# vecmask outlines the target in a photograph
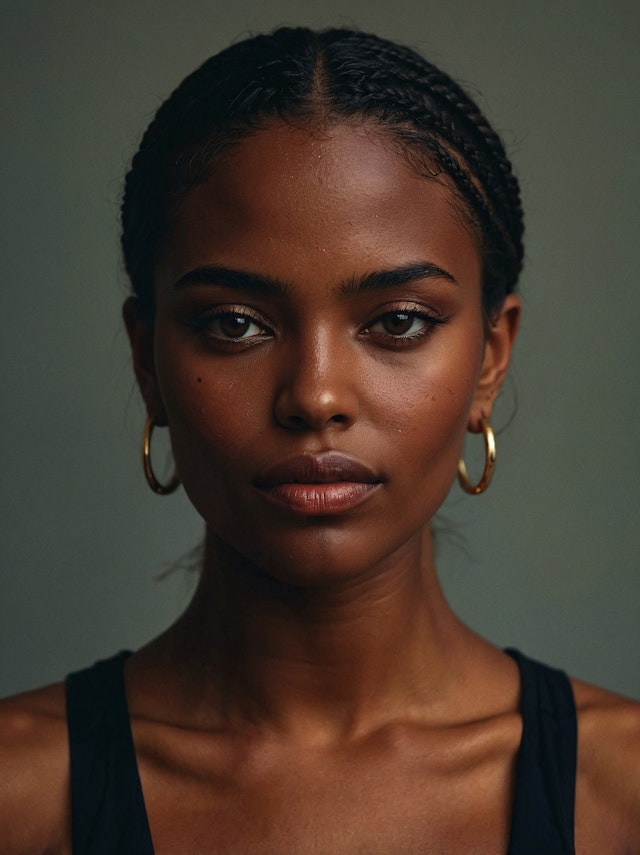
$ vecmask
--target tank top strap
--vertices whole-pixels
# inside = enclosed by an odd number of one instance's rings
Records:
[[[516,779],[508,855],[575,855],[574,836],[574,821],[577,745],[577,724],[575,704],[571,685],[565,673],[534,661],[515,650],[509,648],[506,652],[514,658],[520,670],[523,729],[516,767]]]
[[[98,662],[91,667],[69,675],[66,682],[67,715],[70,751],[73,855],[153,855],[153,848],[136,760],[124,687],[123,665],[130,652],[124,651],[111,658]]]

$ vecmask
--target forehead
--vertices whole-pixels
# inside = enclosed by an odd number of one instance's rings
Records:
[[[180,205],[159,263],[174,280],[194,266],[215,263],[254,269],[292,282],[314,268],[327,271],[343,266],[342,278],[369,268],[427,259],[451,271],[455,277],[481,276],[479,256],[471,231],[460,215],[452,192],[445,182],[417,174],[379,129],[367,126],[335,125],[317,131],[278,124],[258,131],[238,143],[215,166],[208,180],[192,189]]]

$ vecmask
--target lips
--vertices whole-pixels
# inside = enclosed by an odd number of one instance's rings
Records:
[[[269,468],[255,483],[259,492],[270,501],[293,512],[308,515],[325,515],[343,512],[357,506],[376,490],[382,482],[382,478],[365,465],[356,459],[340,453],[330,452],[317,455],[300,455],[281,462]]]
[[[329,452],[318,455],[300,455],[279,463],[268,469],[265,473],[256,483],[259,487],[270,487],[287,483],[310,484],[326,484],[340,482],[352,482],[370,484],[382,481],[372,470],[354,458],[335,452]]]

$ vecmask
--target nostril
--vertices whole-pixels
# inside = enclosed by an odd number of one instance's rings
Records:
[[[334,414],[326,419],[322,419],[322,423],[318,420],[297,415],[292,414],[286,417],[285,425],[289,428],[295,430],[312,430],[324,426],[332,424],[338,425],[347,424],[349,420],[348,416],[341,414]]]
[[[288,417],[289,426],[293,428],[300,429],[304,428],[307,426],[304,418],[294,415]]]

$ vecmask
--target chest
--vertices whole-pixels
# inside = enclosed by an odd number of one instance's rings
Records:
[[[388,751],[365,757],[286,755],[277,761],[256,759],[238,763],[235,769],[219,768],[211,775],[188,774],[185,769],[140,762],[146,807],[156,855],[283,855],[329,855],[335,853],[373,855],[414,855],[418,852],[486,855],[507,852],[515,759],[507,754],[478,757],[469,765],[421,756],[419,752]]]

